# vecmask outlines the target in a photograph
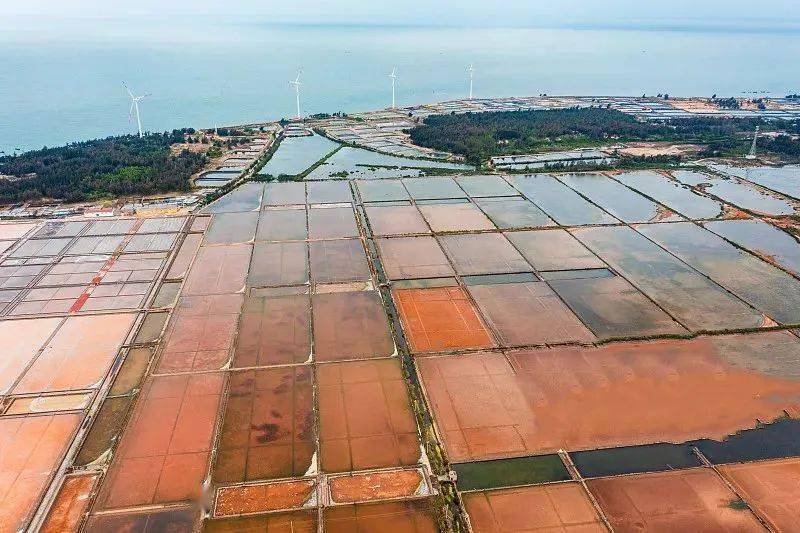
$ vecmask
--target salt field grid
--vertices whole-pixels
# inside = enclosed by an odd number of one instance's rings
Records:
[[[327,137],[317,134],[298,137],[284,137],[272,157],[258,174],[264,178],[290,178],[312,181],[347,179],[375,180],[425,176],[431,173],[470,171],[473,166],[437,159],[442,154],[423,151],[410,145],[403,139],[401,145],[394,145],[386,140],[385,136],[394,134],[375,133],[380,140],[371,137],[361,138],[357,136],[341,135],[336,126],[342,118],[329,121],[313,122],[328,136],[340,142],[335,142]],[[356,128],[362,129],[358,122]]]
[[[400,157],[429,158],[444,160],[455,160],[452,154],[428,149],[412,144],[409,132],[418,122],[432,115],[509,111],[524,111],[603,107],[632,115],[642,121],[659,121],[702,117],[715,118],[752,118],[793,120],[800,116],[800,109],[788,99],[769,99],[766,109],[715,109],[711,106],[696,106],[697,100],[676,98],[667,99],[647,97],[547,96],[543,95],[538,97],[474,98],[350,114],[346,116],[314,119],[310,121],[313,127],[323,131],[333,140]],[[498,156],[490,159],[494,167],[502,171],[521,171],[544,168],[552,162],[563,165],[590,164],[613,164],[617,158],[604,151],[589,148],[537,154]],[[788,183],[779,173],[769,169],[767,178],[777,185],[779,191],[786,193],[787,188],[798,195],[798,182]],[[373,177],[396,178],[403,177],[405,170],[382,170]],[[313,179],[321,178],[330,172],[343,170],[333,165],[326,167],[313,172]],[[763,179],[756,168],[750,177],[753,182]],[[790,178],[796,180],[796,172],[789,170]]]
[[[800,524],[798,470],[800,451],[800,245],[793,205],[763,168],[756,183],[743,174],[703,169],[677,172],[657,171],[365,178],[292,182],[247,182],[189,216],[0,223],[0,390],[0,470],[8,481],[0,500],[0,531],[437,531],[460,521],[475,531],[584,530],[688,530],[792,531]]]

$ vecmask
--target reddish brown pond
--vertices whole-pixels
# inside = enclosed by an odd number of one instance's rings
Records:
[[[314,324],[314,352],[316,361],[327,361],[391,356],[394,351],[394,345],[389,332],[386,315],[380,298],[376,291],[358,291],[326,294],[317,294],[312,297]]]
[[[747,508],[740,505],[738,499],[713,470],[704,468],[668,472],[589,480],[587,485],[616,531],[627,532],[650,531],[655,532],[698,531],[717,532],[757,532],[765,530]]]
[[[494,344],[489,334],[463,289],[459,287],[442,287],[421,289],[400,289],[393,292],[405,333],[413,351],[417,352],[436,351],[448,349],[488,347]]]
[[[420,453],[415,421],[410,407],[405,385],[398,360],[392,359],[350,362],[319,365],[317,369],[321,456],[323,470],[327,472],[340,472],[361,469],[408,465],[415,464],[419,459]]]
[[[435,533],[437,529],[429,502],[425,500],[414,500],[416,501],[375,504],[363,504],[348,506],[326,508],[324,512],[324,530],[329,533],[376,532],[387,533]]]
[[[311,354],[311,307],[309,295],[287,295],[270,297],[250,297],[246,300],[241,318],[233,362],[235,367],[246,367],[298,363],[308,360]]]
[[[305,366],[290,368],[278,368],[234,373],[230,375],[228,398],[223,416],[213,480],[222,483],[229,483],[265,479],[301,476],[309,469],[315,449],[314,438],[314,418],[311,367]]]
[[[584,533],[607,531],[597,514],[582,486],[576,483],[559,483],[555,484],[506,489],[471,492],[463,495],[463,500],[474,531],[484,533],[520,533],[534,531],[550,531]]]
[[[98,504],[101,509],[186,501],[198,498],[201,492],[201,485],[206,474],[217,411],[224,384],[224,376],[218,373],[169,376],[150,378],[145,384],[98,496]]]
[[[800,528],[800,475],[800,459],[788,459],[742,464],[733,464],[720,467],[720,471],[730,481],[745,500],[775,531],[794,531]]]
[[[661,442],[680,442],[703,437],[719,438],[754,425],[755,420],[770,421],[800,407],[800,381],[789,370],[760,361],[761,353],[771,353],[775,361],[798,351],[800,340],[783,331],[753,335],[603,345],[598,348],[559,348],[517,351],[506,354],[489,353],[418,359],[419,368],[451,461],[546,453],[561,449],[576,450]],[[762,371],[749,367],[761,365]]]

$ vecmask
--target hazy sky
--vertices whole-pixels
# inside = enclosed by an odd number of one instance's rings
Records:
[[[9,22],[9,15],[34,15],[47,18],[81,18],[182,15],[184,21],[210,16],[225,15],[262,23],[360,23],[519,26],[566,25],[625,25],[635,23],[669,26],[688,24],[712,27],[719,25],[741,27],[773,24],[794,26],[800,23],[797,0],[696,0],[498,0],[494,2],[471,0],[353,0],[339,1],[317,0],[6,0],[0,0],[0,26],[4,15]]]

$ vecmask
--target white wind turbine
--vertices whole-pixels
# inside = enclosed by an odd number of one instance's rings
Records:
[[[300,88],[301,84],[300,80],[302,72],[302,70],[298,70],[297,78],[293,81],[289,81],[290,85],[294,86],[296,94],[296,118],[299,119],[301,118],[300,105]]]
[[[139,101],[151,95],[150,93],[139,96],[135,96],[128,87],[124,82],[123,84],[131,99],[131,107],[129,113],[129,117],[132,118],[135,111],[138,128],[139,137],[143,137],[143,133],[139,108]]]
[[[470,78],[469,87],[469,100],[473,99],[473,87],[474,73],[474,69],[472,64],[470,64],[467,70],[469,74],[469,80]]]
[[[397,76],[396,75],[396,67],[393,67],[391,74],[389,76],[391,80],[392,88],[392,104],[390,108],[395,109],[396,105],[395,104],[395,85]]]

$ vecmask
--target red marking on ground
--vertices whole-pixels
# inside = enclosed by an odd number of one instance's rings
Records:
[[[75,313],[81,310],[81,309],[89,298],[94,288],[99,285],[104,276],[108,273],[110,269],[116,261],[116,257],[114,256],[108,259],[100,269],[97,274],[92,280],[86,291],[78,297],[78,298],[69,309],[69,313]],[[119,253],[119,247],[117,251]]]
[[[85,304],[89,297],[92,292],[88,290],[82,294],[73,304],[69,309],[69,313],[74,313],[79,311]]]

